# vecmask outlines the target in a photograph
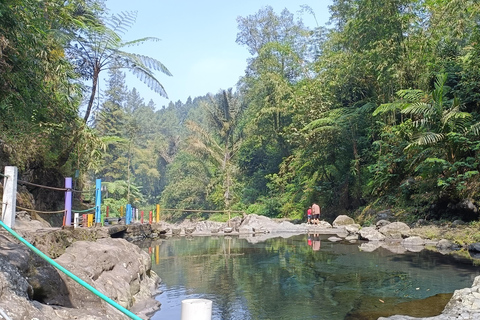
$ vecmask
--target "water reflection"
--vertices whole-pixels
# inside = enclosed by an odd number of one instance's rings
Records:
[[[274,238],[258,243],[236,237],[219,237],[173,238],[157,242],[145,249],[151,254],[153,267],[162,279],[161,289],[163,293],[157,297],[163,306],[151,319],[180,319],[181,300],[199,298],[213,300],[213,320],[284,319],[327,319],[331,320],[356,319],[376,319],[380,316],[391,314],[393,307],[427,298],[439,300],[436,295],[471,286],[474,278],[480,271],[469,263],[428,251],[406,253],[402,255],[395,254],[381,247],[372,252],[361,251],[358,244],[335,243],[328,241],[328,235],[310,234],[284,238]],[[440,313],[447,300],[442,295],[442,301],[433,312]],[[427,305],[435,305],[432,299]]]

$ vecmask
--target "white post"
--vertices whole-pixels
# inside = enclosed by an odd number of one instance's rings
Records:
[[[76,212],[74,214],[74,228],[78,228],[79,226],[79,214],[80,213]]]
[[[212,301],[205,299],[188,299],[182,301],[181,320],[211,320],[212,312]]]
[[[11,166],[6,166],[5,169],[4,188],[2,204],[2,220],[9,228],[13,228],[15,223],[16,205],[17,179],[18,171],[17,167]]]

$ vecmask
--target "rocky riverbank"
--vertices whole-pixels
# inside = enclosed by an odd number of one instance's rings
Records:
[[[17,232],[60,264],[121,305],[132,310],[145,319],[160,307],[154,297],[160,279],[151,269],[150,256],[130,242],[160,237],[193,236],[238,236],[252,242],[260,242],[273,237],[289,237],[293,235],[310,233],[331,234],[330,241],[346,241],[358,243],[361,251],[372,251],[381,247],[398,254],[410,251],[435,250],[443,254],[454,253],[461,249],[475,256],[477,245],[461,246],[449,239],[426,238],[419,228],[411,228],[404,223],[379,219],[374,226],[362,227],[346,216],[340,216],[331,224],[324,221],[317,225],[295,224],[285,220],[278,220],[256,215],[233,218],[226,223],[207,221],[185,221],[179,224],[158,223],[152,224],[113,225],[108,227],[68,229],[50,228],[21,214],[15,228]],[[13,319],[128,319],[87,290],[49,265],[5,232],[0,231],[0,309]],[[456,291],[442,314],[438,317],[417,319],[442,320],[480,319],[480,277],[478,277],[472,287]],[[400,316],[381,319],[402,320],[411,320],[416,318]]]
[[[80,320],[121,319],[131,319],[53,267],[3,230],[0,234],[0,310],[13,320],[21,319],[56,320],[76,319]],[[151,269],[150,256],[135,245],[123,239],[102,238],[95,241],[76,240],[54,260],[59,264],[122,306],[129,309],[144,319],[149,319],[148,315],[158,309],[160,305],[154,298],[160,279]],[[48,234],[47,238],[54,239],[54,232]],[[61,239],[65,235],[61,232],[56,235]]]

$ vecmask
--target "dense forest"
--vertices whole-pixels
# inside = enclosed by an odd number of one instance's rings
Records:
[[[286,9],[278,14],[269,6],[237,19],[238,31],[236,42],[251,52],[247,68],[236,88],[226,88],[217,93],[157,106],[153,101],[145,102],[136,89],[127,87],[124,74],[131,71],[162,97],[169,91],[161,85],[161,77],[171,75],[166,66],[153,58],[125,52],[125,47],[157,39],[147,38],[124,42],[122,35],[135,21],[135,13],[109,14],[102,1],[88,0],[61,1],[5,0],[0,3],[0,164],[17,166],[24,180],[50,185],[62,185],[64,176],[75,177],[76,189],[90,190],[99,177],[105,184],[104,201],[114,211],[126,203],[148,208],[159,202],[163,208],[242,211],[275,217],[302,219],[311,202],[319,203],[326,218],[347,213],[367,223],[372,211],[390,208],[402,219],[412,221],[420,218],[478,220],[476,205],[480,199],[480,114],[480,2],[473,0],[334,0],[331,7],[328,27],[307,28],[298,17]],[[36,189],[31,189],[40,207],[53,209],[62,198],[47,197]],[[192,213],[179,210],[171,213],[171,218],[182,219]],[[99,92],[98,77],[107,78],[106,88]],[[316,15],[307,5],[303,13]]]

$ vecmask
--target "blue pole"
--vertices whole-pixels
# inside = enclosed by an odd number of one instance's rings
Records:
[[[132,208],[131,204],[127,204],[126,213],[126,223],[127,225],[131,223],[132,212]]]
[[[101,179],[96,179],[96,184],[95,203],[95,221],[96,223],[100,223],[101,221]]]
[[[72,178],[70,177],[66,177],[65,180],[65,187],[67,190],[65,194],[65,209],[66,215],[65,222],[65,226],[71,226],[72,216],[71,217],[72,199]]]

